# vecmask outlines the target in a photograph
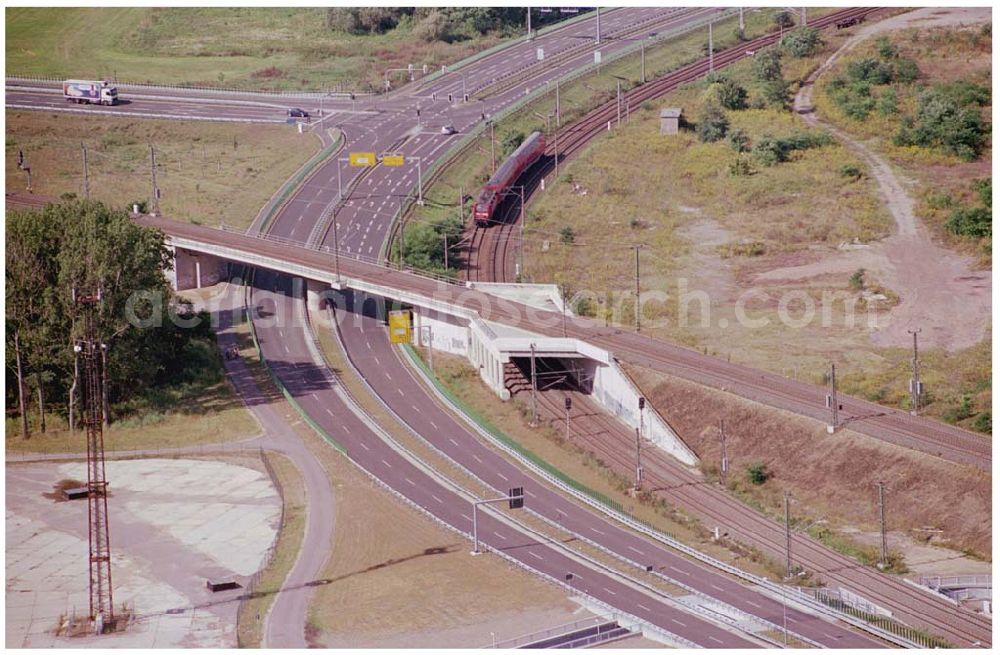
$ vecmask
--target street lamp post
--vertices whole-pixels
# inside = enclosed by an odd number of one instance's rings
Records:
[[[508,495],[502,497],[482,500],[477,501],[473,501],[473,529],[474,549],[470,554],[477,555],[482,554],[479,549],[478,530],[478,506],[485,504],[490,504],[502,502],[509,502],[509,509],[518,509],[524,507],[524,494],[523,487],[516,487],[509,489]]]

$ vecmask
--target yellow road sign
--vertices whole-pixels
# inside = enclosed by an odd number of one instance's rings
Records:
[[[389,312],[389,327],[391,343],[411,343],[411,326],[410,311],[406,310],[394,310]]]
[[[359,167],[374,166],[377,162],[376,157],[374,152],[353,152],[349,154],[349,160],[350,166]]]
[[[392,154],[384,153],[382,156],[382,162],[385,166],[394,167],[400,167],[405,165],[405,156],[401,154]]]

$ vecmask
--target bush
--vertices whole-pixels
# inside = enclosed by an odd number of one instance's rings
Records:
[[[895,62],[894,69],[894,77],[895,81],[905,84],[910,84],[916,81],[919,76],[919,69],[916,62],[911,59],[900,59]]]
[[[887,60],[895,58],[897,54],[896,48],[892,44],[888,38],[883,36],[877,40],[877,45],[880,57]]]
[[[817,29],[807,27],[794,30],[783,37],[779,42],[779,46],[795,57],[801,58],[814,55],[823,44]]]
[[[786,29],[794,26],[794,21],[789,11],[782,10],[775,13],[773,19],[775,24],[781,28]]]
[[[780,52],[773,48],[768,48],[757,53],[754,58],[754,72],[757,80],[763,82],[773,81],[782,79],[782,71],[780,59]]]
[[[700,141],[705,142],[715,142],[725,137],[729,127],[729,122],[723,110],[719,106],[709,103],[704,106],[701,119],[697,125],[696,132]]]
[[[729,79],[724,79],[714,85],[717,99],[720,105],[724,108],[730,110],[742,110],[747,108],[748,104],[748,94],[746,89],[738,83]]]
[[[987,86],[978,85],[968,80],[958,80],[953,82],[936,85],[936,88],[939,93],[953,100],[959,105],[963,107],[971,105],[984,106],[988,106],[991,101],[991,89]]]
[[[879,95],[876,101],[876,107],[879,113],[884,116],[890,116],[895,115],[898,111],[898,101],[896,91],[892,88],[888,88]]]
[[[751,142],[749,137],[745,130],[740,127],[729,132],[728,139],[730,147],[737,153],[743,153],[751,151]]]
[[[975,181],[972,185],[979,197],[981,204],[986,208],[991,209],[992,195],[992,178],[986,178]]]
[[[852,164],[845,164],[840,167],[839,172],[842,177],[858,180],[862,177],[863,173],[859,166]]]
[[[766,105],[776,107],[780,109],[787,109],[790,104],[790,93],[788,83],[782,79],[778,79],[766,82],[761,85],[761,95]]]
[[[939,88],[934,88],[921,94],[918,100],[919,107],[916,118],[906,117],[894,138],[895,145],[916,145],[926,147],[939,147],[967,161],[976,159],[984,147],[989,135],[989,126],[985,124],[975,109],[960,106],[957,101]]]
[[[970,395],[966,394],[961,397],[958,405],[948,408],[943,415],[944,420],[950,423],[955,423],[966,419],[972,416],[972,400]]]
[[[749,481],[754,485],[762,485],[771,477],[771,473],[763,462],[756,462],[747,467],[747,473]]]
[[[891,66],[874,58],[863,58],[848,63],[846,70],[846,74],[849,80],[854,81],[861,81],[868,82],[872,84],[887,84],[893,80],[893,71]]]
[[[988,411],[977,414],[971,426],[976,430],[990,435],[992,431],[991,418],[991,412]]]
[[[797,131],[785,138],[777,138],[770,135],[765,135],[759,138],[754,145],[752,151],[754,158],[763,164],[768,166],[787,161],[790,153],[796,150],[801,150],[824,146],[831,142],[832,138],[828,133],[821,131]]]
[[[560,239],[562,243],[569,245],[575,243],[575,232],[572,227],[568,226],[564,226],[560,231]]]
[[[849,283],[851,288],[857,291],[863,290],[865,286],[865,274],[866,272],[864,268],[859,268],[849,277]]]
[[[990,209],[982,207],[960,208],[953,211],[951,215],[945,223],[945,228],[956,235],[974,238],[991,237],[992,227],[992,218]]]
[[[511,131],[504,135],[501,140],[501,150],[505,157],[509,155],[520,146],[523,141],[525,140],[526,136],[523,131]]]
[[[734,160],[730,162],[728,169],[731,176],[739,177],[752,175],[755,172],[752,167],[748,157],[739,154]]]

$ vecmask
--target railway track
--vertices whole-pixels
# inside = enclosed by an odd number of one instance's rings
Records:
[[[647,360],[655,369],[680,374],[686,379],[724,390],[739,389],[739,395],[760,402],[822,420],[830,414],[825,408],[825,391],[812,385],[716,360],[678,346],[672,348],[669,357],[658,356],[645,347],[644,339],[636,335],[627,352],[633,359]],[[961,464],[971,465],[987,471],[991,470],[991,445],[988,440],[961,429],[912,416],[904,412],[842,394],[841,424],[849,424],[853,430],[901,446],[921,451]],[[592,139],[606,131],[607,122],[617,117],[617,101],[610,101],[576,123],[559,131],[558,141],[560,162],[572,157]],[[507,256],[509,248],[502,245],[497,238],[478,236],[480,247],[468,253],[467,280],[509,282],[514,280],[509,263],[499,266],[488,260]],[[708,73],[708,62],[699,61],[663,77],[629,90],[624,96],[632,106],[657,98]],[[714,57],[718,68],[729,65],[776,41],[778,34],[769,34],[721,52]],[[554,169],[557,139],[550,139],[545,158],[521,180],[526,186],[526,203],[533,197],[539,181]],[[879,10],[875,8],[853,8],[832,13],[812,21],[814,27],[829,27],[846,20],[864,17]],[[518,208],[508,206],[501,218],[500,225],[513,225],[518,219]],[[509,240],[514,228],[503,230]],[[615,329],[614,334],[619,337],[627,333]],[[618,346],[615,354],[627,354]],[[491,280],[487,276],[491,270],[494,274]]]
[[[918,594],[901,580],[862,565],[828,548],[803,533],[794,533],[792,547],[794,563],[817,575],[829,586],[843,586],[875,603],[892,609],[895,617],[912,626],[922,627],[957,644],[967,645],[977,640],[985,644],[990,641],[991,621],[982,615],[946,604],[928,594]],[[735,540],[754,547],[779,560],[785,556],[785,533],[782,525],[742,503],[647,443],[643,450],[644,486],[674,505],[698,517],[706,526],[719,526]],[[539,410],[555,429],[561,430],[565,419],[564,397],[571,397],[574,403],[571,412],[571,442],[600,456],[609,467],[628,478],[634,476],[635,454],[634,432],[595,404],[590,396],[570,383],[561,388],[552,388],[538,392]],[[557,373],[543,360],[539,361],[539,375]]]

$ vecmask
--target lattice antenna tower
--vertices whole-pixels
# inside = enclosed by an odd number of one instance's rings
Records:
[[[77,352],[83,355],[85,384],[84,421],[87,438],[88,539],[89,543],[88,565],[89,577],[89,615],[99,633],[114,624],[114,607],[112,589],[110,544],[108,521],[107,488],[103,434],[102,376],[106,374],[101,365],[103,350],[107,346],[97,337],[96,315],[103,296],[99,285],[96,291],[80,292],[73,288],[73,303],[82,307],[84,323],[84,337],[74,345]]]

